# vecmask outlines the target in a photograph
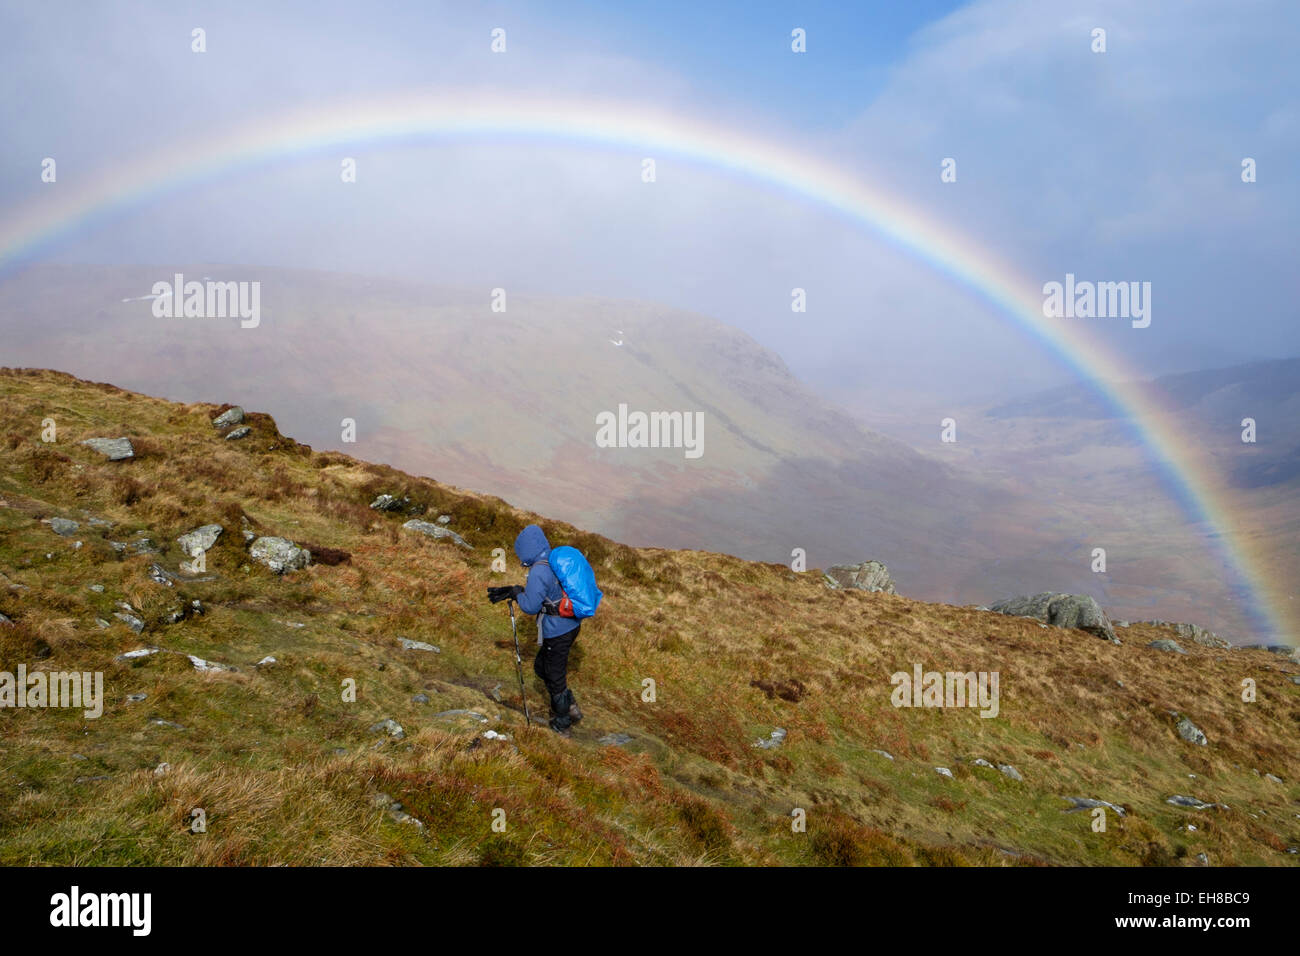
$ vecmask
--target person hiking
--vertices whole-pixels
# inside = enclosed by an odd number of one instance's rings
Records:
[[[514,598],[524,613],[538,615],[540,643],[534,662],[533,669],[545,685],[550,696],[551,714],[549,726],[563,737],[571,736],[570,726],[582,719],[583,715],[567,682],[567,666],[570,652],[579,635],[581,623],[577,618],[560,616],[558,607],[565,594],[556,575],[548,563],[551,547],[542,529],[537,524],[530,524],[519,533],[514,544],[515,553],[523,566],[529,570],[525,586],[513,586]]]

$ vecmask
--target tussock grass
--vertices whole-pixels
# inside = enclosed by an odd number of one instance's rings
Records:
[[[293,442],[266,415],[249,414],[250,437],[227,443],[209,422],[224,406],[172,404],[48,371],[1,370],[0,377],[0,613],[0,667],[104,672],[104,716],[54,709],[0,711],[0,863],[587,865],[1191,865],[1202,851],[1216,864],[1297,864],[1300,690],[1289,678],[1299,667],[1273,654],[1188,646],[1184,657],[1144,646],[1167,632],[1143,624],[1120,630],[1123,646],[1019,619],[881,594],[827,591],[818,575],[711,553],[636,549],[512,507],[503,501]],[[506,610],[486,603],[484,587],[523,579],[510,551],[515,533],[531,520],[589,555],[607,599],[576,645],[570,680],[588,716],[573,742],[523,726]],[[985,721],[973,710],[895,709],[890,674],[925,669],[1000,673],[1000,716]],[[210,580],[152,581],[150,564],[179,572],[177,535],[212,521],[226,529],[207,557]],[[323,561],[281,577],[249,560],[243,528],[307,544]],[[445,513],[472,551],[400,530],[405,517],[368,508],[379,492],[405,496],[430,520]],[[1127,808],[1095,834],[1088,813],[1064,813],[1066,796],[1096,797]],[[130,436],[138,459],[109,463],[79,440]],[[1210,738],[1208,748],[1179,740],[1172,711],[1190,717]],[[1188,812],[1164,802],[1171,793],[1188,793],[1228,808]],[[183,654],[237,666],[238,673],[199,674]],[[115,655],[149,644],[176,652],[119,664]],[[126,601],[146,625],[137,637],[112,615]],[[41,520],[59,516],[82,523],[73,537],[59,537]],[[205,613],[167,624],[170,612],[196,598]],[[975,758],[1017,767],[1024,782],[973,764]],[[525,664],[530,703],[540,714],[546,698]],[[387,717],[406,730],[400,741],[370,729]],[[509,574],[491,572],[493,548],[512,556]],[[441,653],[402,650],[402,636],[436,645]],[[777,749],[754,747],[778,726],[788,735]],[[147,536],[161,553],[116,551]],[[633,736],[625,748],[598,744],[610,731]],[[521,620],[520,645],[535,648],[532,620]],[[56,420],[58,442],[40,441],[44,419]],[[190,832],[194,808],[205,809],[207,832]],[[1242,701],[1243,679],[1256,681],[1258,700]],[[791,829],[793,810],[805,812],[806,831]],[[421,828],[384,808],[394,800]],[[437,714],[469,709],[490,721]],[[488,726],[511,739],[484,739]],[[657,700],[641,699],[648,678]]]

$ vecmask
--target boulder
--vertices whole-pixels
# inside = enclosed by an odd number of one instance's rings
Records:
[[[407,650],[413,650],[440,653],[440,648],[434,645],[428,643],[405,638],[399,638],[402,647]]]
[[[79,523],[73,520],[60,517],[50,519],[51,529],[57,534],[61,536],[68,536],[74,534],[79,528]]]
[[[1180,638],[1190,641],[1199,645],[1219,649],[1227,649],[1231,647],[1228,641],[1211,632],[1193,624],[1182,623],[1159,620],[1151,620],[1142,623],[1163,627],[1172,628]]]
[[[291,541],[282,537],[264,536],[254,540],[249,549],[250,556],[278,573],[304,568],[311,562],[311,552],[296,545]]]
[[[413,519],[406,522],[402,525],[404,530],[417,532],[436,539],[441,539],[445,538],[453,540],[457,545],[472,550],[472,546],[467,543],[460,535],[450,529],[434,523],[418,519]]]
[[[872,592],[882,592],[890,594],[897,594],[895,584],[886,566],[878,561],[871,560],[855,565],[838,565],[828,568],[824,573],[827,585],[833,589],[857,589]]]
[[[176,540],[181,549],[187,556],[194,558],[206,552],[212,548],[225,529],[219,524],[207,524],[180,536]]]
[[[1183,716],[1177,723],[1176,728],[1178,735],[1185,741],[1202,746],[1208,745],[1208,740],[1204,732],[1189,719]]]
[[[244,422],[245,414],[242,407],[234,406],[212,419],[213,426],[219,428],[223,428],[235,425],[239,425]]]
[[[134,450],[130,440],[124,437],[117,438],[92,438],[84,440],[79,443],[87,446],[104,455],[111,461],[126,460],[134,457]]]
[[[242,439],[251,433],[251,428],[248,426],[240,426],[225,435],[225,440],[229,441]]]
[[[787,732],[784,728],[776,727],[770,734],[768,738],[756,741],[752,746],[762,749],[773,749],[780,746],[787,736]]]
[[[1154,649],[1181,654],[1186,654],[1186,652],[1177,642],[1170,639],[1158,639],[1149,643],[1147,646]]]
[[[1116,644],[1120,643],[1111,624],[1095,599],[1090,596],[1050,592],[1043,592],[1032,596],[1012,598],[993,604],[991,610],[1007,615],[1029,617],[1049,625],[1082,630]]]

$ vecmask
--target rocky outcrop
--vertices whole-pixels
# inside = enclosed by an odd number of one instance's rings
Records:
[[[855,565],[838,565],[828,568],[824,573],[827,585],[833,589],[855,589],[892,594],[897,594],[895,584],[886,566],[880,561],[871,560]]]
[[[265,536],[255,539],[249,549],[250,556],[277,573],[305,568],[311,562],[311,552],[282,537]]]
[[[244,409],[238,406],[233,406],[220,414],[212,420],[212,425],[218,429],[243,424],[245,417]]]
[[[134,449],[130,441],[124,437],[117,438],[92,438],[84,440],[79,444],[85,445],[104,455],[111,461],[126,460],[134,457]]]
[[[1082,630],[1116,644],[1120,643],[1110,622],[1094,598],[1090,596],[1050,592],[1044,592],[1032,596],[1011,598],[992,605],[990,610],[1007,615],[1028,617],[1053,626]]]
[[[1219,649],[1227,649],[1231,647],[1228,641],[1211,632],[1193,624],[1181,623],[1158,620],[1150,620],[1143,623],[1161,627],[1172,628],[1180,638],[1199,645]]]

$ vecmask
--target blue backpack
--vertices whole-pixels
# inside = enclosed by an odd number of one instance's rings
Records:
[[[603,596],[596,583],[593,569],[583,554],[575,548],[568,546],[561,546],[552,549],[546,561],[555,575],[563,591],[563,596],[555,613],[561,616],[582,619],[593,616]]]

